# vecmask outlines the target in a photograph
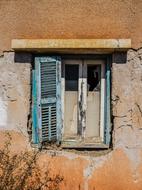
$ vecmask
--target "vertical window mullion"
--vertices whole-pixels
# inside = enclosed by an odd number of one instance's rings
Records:
[[[105,64],[103,64],[105,63],[101,64],[101,98],[100,113],[100,134],[101,140],[103,143],[104,139],[104,135],[105,123],[105,87],[106,89],[105,80]]]
[[[81,138],[85,138],[86,121],[86,114],[87,98],[87,64],[83,62],[79,64],[79,81],[78,81],[79,83],[78,88],[79,86],[78,90],[79,94],[78,92],[78,100],[79,104],[78,109],[78,122],[79,120],[78,126],[78,130],[79,134],[83,137]]]
[[[82,127],[82,134],[83,138],[85,138],[86,126],[86,116],[87,102],[87,63],[83,60],[82,75],[82,90],[83,100],[82,104],[83,110]]]
[[[82,133],[82,120],[81,116],[82,104],[82,92],[81,94],[82,90],[81,87],[82,89],[82,63],[80,63],[79,66],[79,71],[78,86],[78,128],[77,132],[78,130],[78,135],[80,135],[81,137]]]

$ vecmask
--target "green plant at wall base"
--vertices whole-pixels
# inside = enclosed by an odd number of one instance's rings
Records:
[[[11,154],[10,152],[11,142],[11,138],[9,134],[7,134],[7,140],[4,145],[4,146],[0,151],[0,190],[60,190],[60,185],[63,180],[63,177],[59,175],[51,176],[48,167],[47,169],[44,173],[42,172],[37,163],[37,159],[39,154],[39,152],[25,152],[18,154]]]

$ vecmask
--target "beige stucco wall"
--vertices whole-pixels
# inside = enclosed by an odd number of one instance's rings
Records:
[[[115,38],[113,39],[122,38],[131,38],[132,42],[133,48],[137,48],[141,46],[141,35],[142,31],[141,18],[142,1],[138,0],[88,0],[51,0],[11,0],[1,0],[0,3],[0,51],[9,50],[11,47],[11,40],[21,38],[31,39],[52,38]]]

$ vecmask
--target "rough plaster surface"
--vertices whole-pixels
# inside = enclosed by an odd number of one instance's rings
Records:
[[[0,51],[9,50],[11,47],[11,40],[14,39],[24,38],[28,39],[57,38],[109,38],[120,38],[132,38],[133,47],[140,47],[142,42],[141,41],[142,26],[141,22],[142,12],[141,13],[142,5],[142,1],[138,0],[82,0],[39,0],[0,0],[0,24],[1,28],[0,33]]]
[[[30,99],[30,92],[31,88],[30,83],[31,85],[30,79],[31,73],[30,75],[31,69],[31,64],[29,63],[22,63],[14,62],[15,57],[13,52],[9,53],[5,53],[3,57],[0,58],[0,69],[1,73],[0,78],[0,129],[9,130],[14,130],[22,133],[27,136],[27,131],[28,115],[30,112],[30,103],[29,105]]]
[[[141,190],[142,184],[142,108],[141,104],[142,84],[142,48],[136,51],[130,50],[126,53],[114,53],[112,59],[112,97],[113,133],[113,150],[106,154],[96,157],[95,154],[80,154],[72,152],[51,150],[53,151],[43,151],[38,159],[42,169],[45,169],[47,165],[50,165],[51,172],[56,173],[60,173],[65,177],[62,185],[62,189],[71,190]],[[26,148],[29,148],[27,130],[27,125],[30,103],[30,76],[31,64],[30,66],[31,59],[30,55],[22,54],[14,55],[13,51],[10,53],[6,52],[4,56],[0,58],[0,68],[1,72],[0,81],[0,110],[2,117],[0,117],[0,138],[4,141],[4,129],[8,130],[12,137],[12,150],[17,152]]]
[[[114,122],[114,141],[115,147],[124,146],[124,147],[129,149],[142,148],[142,97],[141,99],[142,89],[142,51],[141,49],[137,51],[130,50],[128,53],[127,58],[127,63],[113,63],[112,72],[112,86],[113,94],[112,98]]]
[[[141,97],[142,89],[142,60],[141,58],[142,54],[141,49],[137,51],[130,50],[128,53],[127,58],[127,63],[113,63],[112,72],[112,84],[113,90],[112,88],[113,93],[112,100],[113,107],[114,125],[114,141],[115,147],[123,146],[126,148],[142,148],[142,129],[141,131],[142,123],[142,104],[141,106],[142,101]]]

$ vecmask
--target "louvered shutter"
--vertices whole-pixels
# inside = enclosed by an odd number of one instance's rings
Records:
[[[36,57],[35,59],[35,63],[37,82],[37,111],[39,137],[39,143],[45,142],[58,141],[59,143],[61,136],[61,64],[60,57]]]
[[[110,82],[111,78],[111,74],[110,65],[111,64],[107,63],[106,68],[106,90],[105,105],[105,144],[109,145],[110,144],[110,140],[111,134],[110,135],[111,129],[111,108],[110,104],[111,90],[111,85],[110,87],[111,81]]]

